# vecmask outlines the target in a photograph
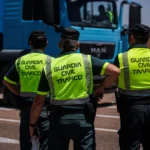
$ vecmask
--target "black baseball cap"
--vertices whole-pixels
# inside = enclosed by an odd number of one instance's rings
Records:
[[[30,40],[34,49],[44,48],[47,44],[47,38],[44,31],[33,31],[30,35],[28,39],[28,43],[30,46]]]
[[[141,24],[137,24],[135,25],[129,29],[129,34],[131,34],[136,38],[148,38],[150,36],[149,32],[150,34],[150,28],[148,26]]]
[[[34,31],[30,34],[29,38],[29,42],[30,40],[34,41],[45,40],[47,40],[47,38],[44,31]]]
[[[62,31],[61,38],[64,38],[74,40],[78,40],[80,35],[79,31],[76,30],[72,28],[64,28]]]

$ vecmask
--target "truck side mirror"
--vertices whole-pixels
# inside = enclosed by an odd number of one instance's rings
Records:
[[[135,25],[136,24],[141,24],[141,10],[142,6],[136,3],[132,3],[130,6],[129,11],[129,28]]]
[[[60,23],[60,9],[59,0],[42,0],[43,2],[43,17],[42,15],[43,22],[49,25],[59,25]]]

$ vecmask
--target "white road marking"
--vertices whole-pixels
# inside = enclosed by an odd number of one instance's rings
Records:
[[[110,118],[112,118],[119,119],[120,117],[119,116],[115,116],[103,115],[98,115],[97,113],[96,117]],[[9,119],[0,118],[0,121],[13,122],[19,123],[21,121],[17,120]]]
[[[8,119],[0,118],[0,121],[13,122],[20,123],[20,121],[18,120]]]
[[[113,118],[118,119],[121,117],[117,116],[105,115],[96,114],[96,118],[97,117],[109,118]]]
[[[107,107],[106,108],[116,109],[118,107],[114,106],[109,106]]]
[[[117,132],[118,130],[111,129],[99,128],[95,128],[95,130],[100,131],[113,132]],[[21,121],[17,120],[7,119],[0,118],[0,121],[15,122],[18,123]],[[0,136],[0,144],[2,140]]]
[[[13,110],[18,110],[14,108],[10,108],[0,107],[0,110],[4,110],[8,111]],[[114,106],[107,106],[106,108],[116,109],[118,107]]]
[[[3,94],[0,94],[0,99],[3,99]]]
[[[110,129],[99,128],[95,128],[96,131],[101,131],[114,132],[118,132],[118,130]]]
[[[4,138],[5,137],[0,137],[0,143],[4,143],[13,144],[19,144],[19,141],[14,139]]]
[[[18,109],[11,108],[7,108],[1,107],[0,110],[6,110],[7,111],[16,110]]]

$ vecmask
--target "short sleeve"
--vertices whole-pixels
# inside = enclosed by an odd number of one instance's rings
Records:
[[[42,72],[39,83],[37,94],[41,95],[45,95],[49,94],[50,90],[50,88],[48,82],[48,81],[45,74],[45,73],[43,68]]]
[[[105,72],[105,70],[107,66],[109,63],[102,60],[93,56],[91,56],[92,65],[93,75],[102,75],[103,76]]]
[[[17,84],[19,81],[19,77],[18,72],[14,63],[11,68],[9,70],[4,77],[4,80],[12,84]]]
[[[114,64],[115,66],[120,67],[119,65],[118,54],[115,59]]]

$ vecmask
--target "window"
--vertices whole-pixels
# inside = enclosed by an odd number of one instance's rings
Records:
[[[22,16],[23,20],[42,20],[42,0],[24,0],[23,3],[23,11],[22,15],[23,14]]]
[[[116,28],[117,26],[117,16],[116,3],[112,1],[106,0],[108,1],[102,0],[104,1],[90,0],[92,1],[80,0],[68,0],[67,3],[68,17],[70,21],[73,25],[83,26],[92,27],[97,27],[112,28]]]

